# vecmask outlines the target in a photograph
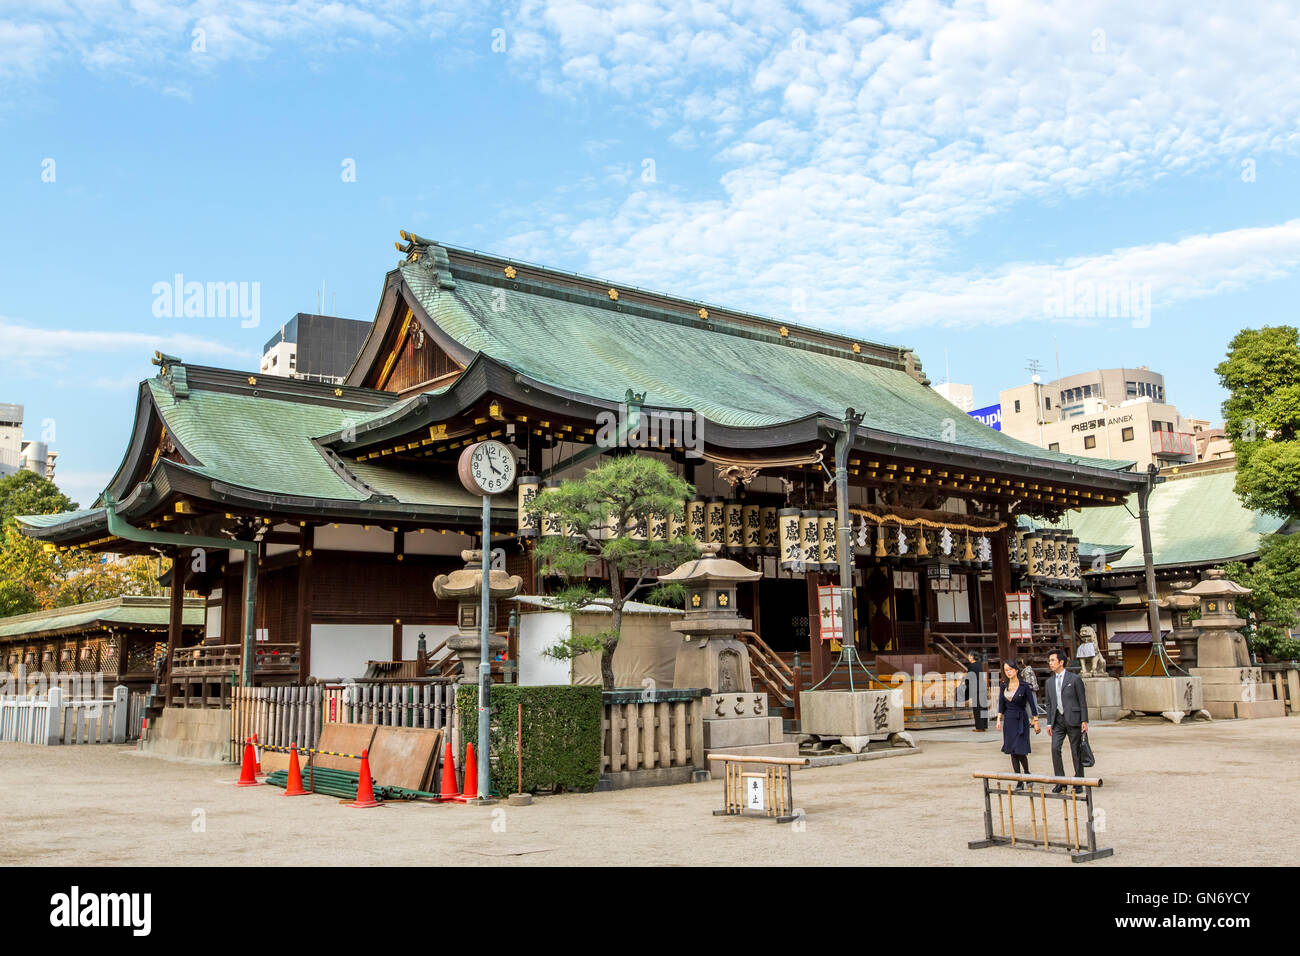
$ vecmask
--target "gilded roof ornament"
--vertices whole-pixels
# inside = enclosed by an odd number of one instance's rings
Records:
[[[607,293],[609,298],[613,301],[617,301],[619,296],[618,291],[614,288],[610,288]]]

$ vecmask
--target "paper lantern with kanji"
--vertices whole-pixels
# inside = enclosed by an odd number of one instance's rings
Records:
[[[796,508],[784,508],[777,511],[780,566],[782,570],[789,571],[803,570],[803,553],[801,531],[800,510]]]
[[[744,553],[753,555],[761,552],[762,546],[762,531],[760,507],[756,504],[746,504],[742,507],[743,541]]]
[[[820,540],[819,511],[801,511],[799,520],[803,562],[806,571],[813,572],[820,570]]]
[[[834,511],[822,511],[818,513],[819,541],[819,561],[822,571],[829,573],[835,573],[839,571],[838,550],[836,536],[836,515]]]
[[[526,475],[517,478],[517,530],[520,537],[527,538],[538,537],[541,527],[541,515],[530,516],[527,511],[527,507],[537,495],[540,489],[540,480],[537,476]]]

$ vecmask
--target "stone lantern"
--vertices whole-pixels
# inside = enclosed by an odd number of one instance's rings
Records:
[[[1204,579],[1180,594],[1200,601],[1200,616],[1192,625],[1197,632],[1196,666],[1190,669],[1190,673],[1201,678],[1205,709],[1215,718],[1243,718],[1284,716],[1284,702],[1276,700],[1273,685],[1263,682],[1260,668],[1252,665],[1246,641],[1239,629],[1247,623],[1236,614],[1238,600],[1253,592],[1227,579],[1222,570],[1213,569],[1205,573]]]
[[[461,683],[477,684],[481,659],[480,640],[480,614],[482,574],[481,563],[482,558],[479,550],[462,550],[462,557],[467,563],[465,568],[434,578],[433,589],[438,598],[458,600],[458,634],[448,639],[447,646],[463,664]],[[507,639],[494,633],[496,601],[516,596],[523,587],[522,577],[491,569],[489,573],[489,655],[494,654],[507,647]]]
[[[751,570],[733,560],[719,557],[720,544],[712,542],[700,545],[701,557],[688,561],[658,580],[685,585],[685,616],[669,626],[685,636],[675,658],[674,686],[678,688],[708,688],[711,694],[703,699],[702,733],[705,755],[714,752],[743,755],[797,757],[797,745],[785,741],[781,717],[769,716],[767,694],[753,689],[748,648],[736,635],[752,629],[752,621],[741,617],[736,609],[737,584],[761,579],[761,571]],[[742,764],[743,771],[764,771],[760,764]]]
[[[674,682],[676,686],[710,688],[715,694],[733,692],[753,692],[747,646],[735,636],[752,628],[752,621],[740,617],[736,609],[736,590],[739,583],[757,581],[763,572],[749,569],[733,560],[719,557],[719,547],[715,542],[701,545],[701,557],[686,562],[668,574],[660,576],[660,582],[682,584],[686,590],[684,618],[669,625],[686,636],[676,655]]]

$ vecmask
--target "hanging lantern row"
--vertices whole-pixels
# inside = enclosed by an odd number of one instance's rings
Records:
[[[1017,532],[1012,564],[1029,578],[1030,583],[1055,587],[1081,589],[1082,583],[1079,550],[1079,539],[1068,530],[1026,529]]]
[[[777,534],[781,569],[793,572],[822,572],[833,574],[840,571],[836,539],[837,531],[835,512],[827,510],[810,510],[795,508],[783,508],[776,511]]]
[[[625,529],[618,529],[616,517],[612,515],[593,533],[597,540],[608,540],[624,534],[635,540],[675,540],[681,537],[692,537],[700,544],[711,542],[719,545],[724,553],[735,555],[777,555],[779,551],[778,508],[751,502],[725,499],[718,497],[698,497],[680,502],[680,511],[667,515],[650,514],[647,519],[632,518]],[[543,488],[555,488],[556,484],[542,485],[535,476],[523,476],[518,479],[518,535],[527,538],[578,535],[556,514],[552,513],[530,517],[526,509]],[[810,512],[827,516],[830,531],[818,525],[817,538],[820,564],[820,543],[823,536],[830,535],[828,562],[834,565],[834,512]]]

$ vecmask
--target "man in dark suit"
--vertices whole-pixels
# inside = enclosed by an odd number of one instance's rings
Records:
[[[1062,747],[1067,737],[1070,745],[1075,777],[1083,777],[1081,741],[1083,733],[1087,732],[1087,707],[1084,683],[1080,677],[1066,669],[1064,653],[1056,649],[1049,654],[1048,662],[1051,673],[1046,683],[1048,733],[1052,740],[1052,752],[1054,776],[1064,777]],[[1056,785],[1054,792],[1064,792],[1064,785]],[[1075,792],[1082,792],[1082,787],[1076,785]]]

